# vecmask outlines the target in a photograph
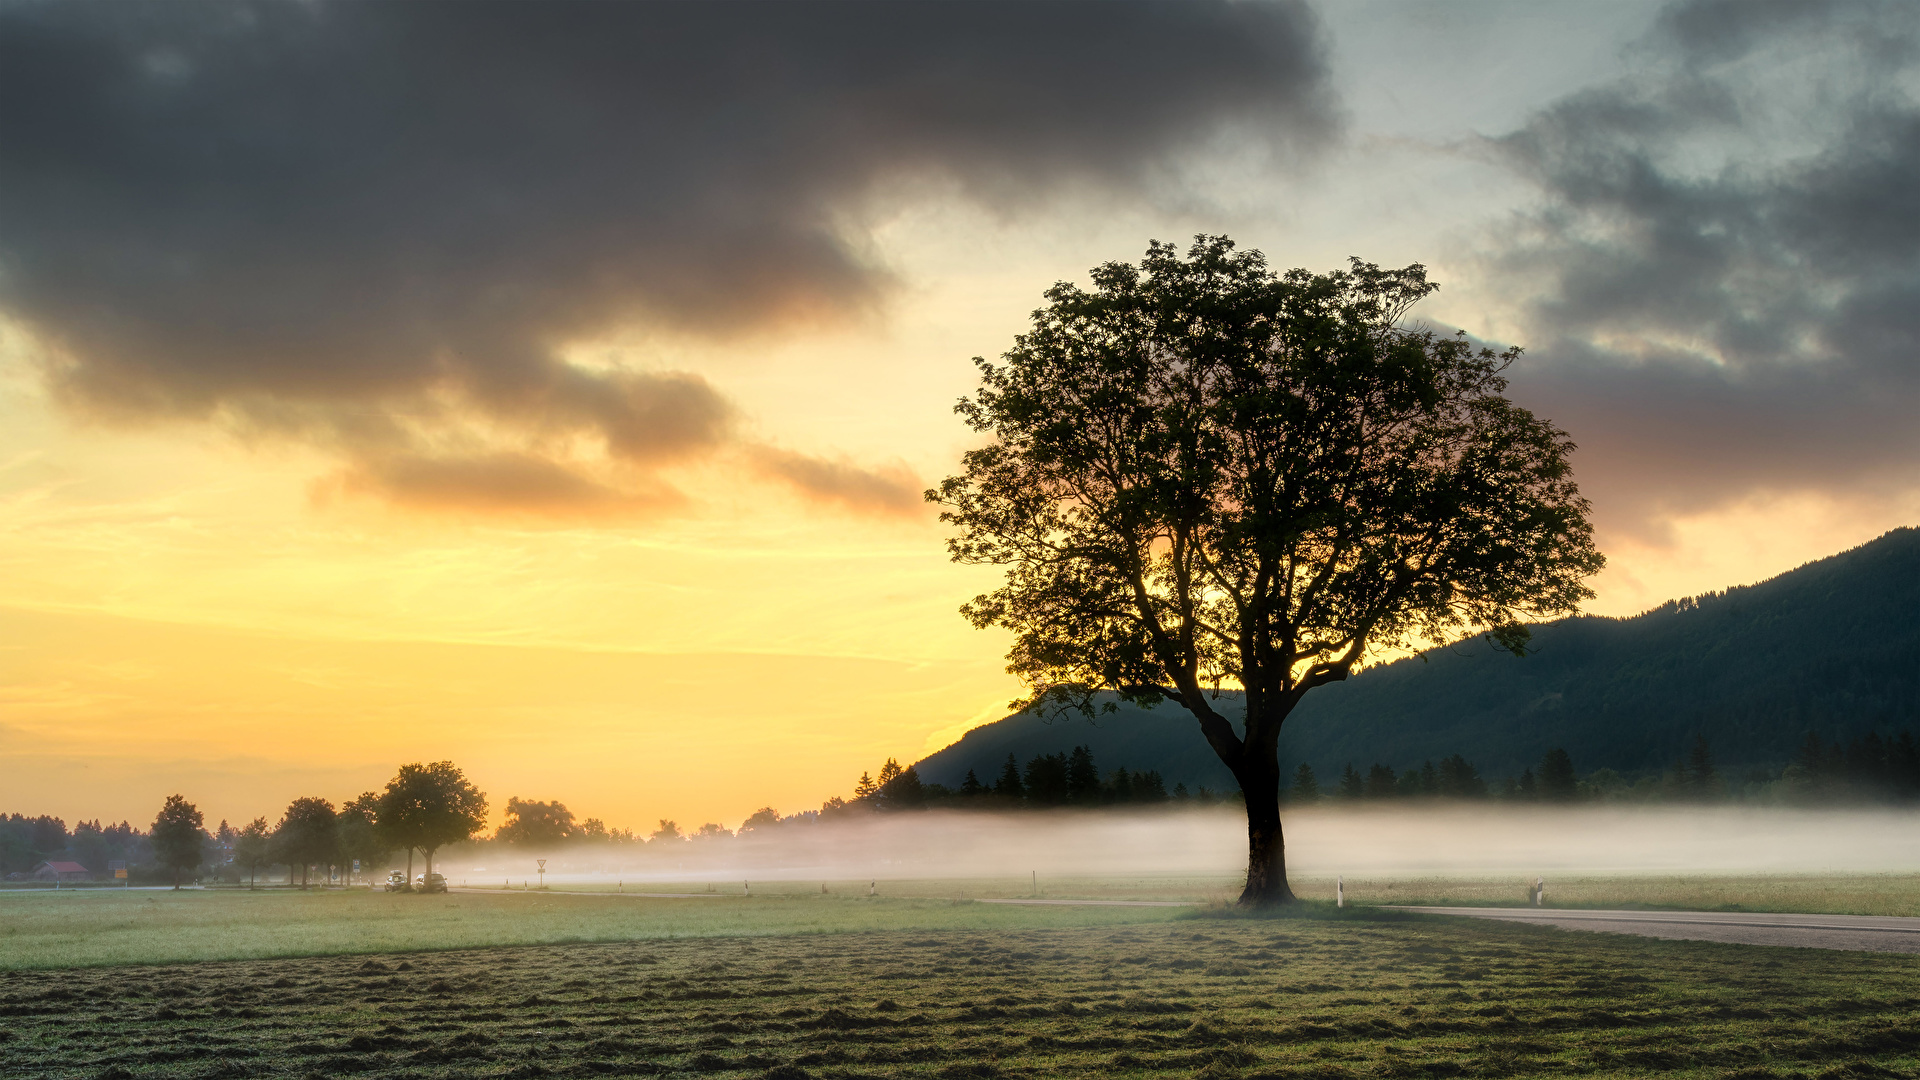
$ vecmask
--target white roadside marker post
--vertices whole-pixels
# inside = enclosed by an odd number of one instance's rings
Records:
[[[1337,876],[1336,881],[1336,908],[1344,908],[1344,880],[1343,876]]]

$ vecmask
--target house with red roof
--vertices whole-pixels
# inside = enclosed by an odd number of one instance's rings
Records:
[[[61,882],[88,881],[91,877],[91,873],[83,864],[67,861],[47,861],[36,866],[32,872],[34,880]]]

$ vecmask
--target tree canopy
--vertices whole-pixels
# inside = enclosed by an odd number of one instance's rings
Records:
[[[574,815],[560,801],[542,802],[510,796],[506,805],[506,819],[496,834],[496,838],[517,847],[546,850],[558,846],[578,837],[581,831],[575,824]]]
[[[178,889],[180,875],[198,868],[203,858],[204,823],[201,811],[176,793],[167,797],[153,824],[150,836],[157,863],[171,871],[174,887]]]
[[[441,846],[469,838],[484,826],[488,807],[484,793],[480,792],[451,761],[427,764],[415,763],[402,765],[379,798],[377,821],[380,829],[394,846],[420,850],[425,855],[427,872],[431,874],[433,853]]]
[[[387,841],[378,826],[379,794],[365,791],[358,797],[345,803],[340,809],[337,821],[337,832],[341,856],[347,860],[359,860],[369,869],[386,858],[397,846]]]
[[[270,830],[264,817],[257,817],[238,832],[232,848],[232,860],[236,866],[247,868],[250,888],[258,868],[269,863],[271,859]]]
[[[309,867],[333,865],[339,857],[339,841],[336,812],[330,801],[315,797],[301,797],[290,803],[272,834],[270,850],[274,859],[299,870],[302,888],[307,887]]]
[[[1288,899],[1279,823],[1277,741],[1281,723],[1308,691],[1348,677],[1369,656],[1480,631],[1524,655],[1527,621],[1573,610],[1590,594],[1582,580],[1603,566],[1569,465],[1569,437],[1501,396],[1516,349],[1499,354],[1403,321],[1410,308],[1436,288],[1419,265],[1389,271],[1355,259],[1347,271],[1277,273],[1224,237],[1198,237],[1184,259],[1172,245],[1153,243],[1139,266],[1114,262],[1093,270],[1093,290],[1060,282],[1000,363],[977,359],[982,385],[957,411],[989,443],[964,455],[962,472],[927,494],[957,532],[948,545],[956,561],[1007,566],[1005,584],[962,608],[975,625],[1013,631],[1009,669],[1028,685],[1031,704],[1091,710],[1101,689],[1142,705],[1170,699],[1189,711],[1248,799],[1250,856],[1246,904]],[[1212,705],[1212,691],[1243,687],[1241,730]]]

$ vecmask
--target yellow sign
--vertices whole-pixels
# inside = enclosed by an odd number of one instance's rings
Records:
[[[114,870],[114,876],[116,880],[126,879],[128,873],[125,868],[118,868]]]

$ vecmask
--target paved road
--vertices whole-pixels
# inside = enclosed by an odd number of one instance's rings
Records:
[[[646,892],[637,890],[630,893],[622,891],[615,892],[532,889],[534,890],[458,887],[449,887],[448,893],[484,895],[530,895],[534,892],[539,892],[544,896],[606,898],[610,897],[621,898],[717,899],[741,894],[729,893],[701,893],[695,894]]]
[[[1900,917],[1767,913],[1577,910],[1555,909],[1447,907],[1403,907],[1406,911],[1548,924],[1568,929],[1630,934],[1663,938],[1858,951],[1920,953],[1920,918]]]
[[[1193,902],[1170,901],[1114,900],[1086,899],[983,899],[977,901],[983,903],[1025,905],[1073,906],[1168,907],[1181,907],[1194,906]]]

